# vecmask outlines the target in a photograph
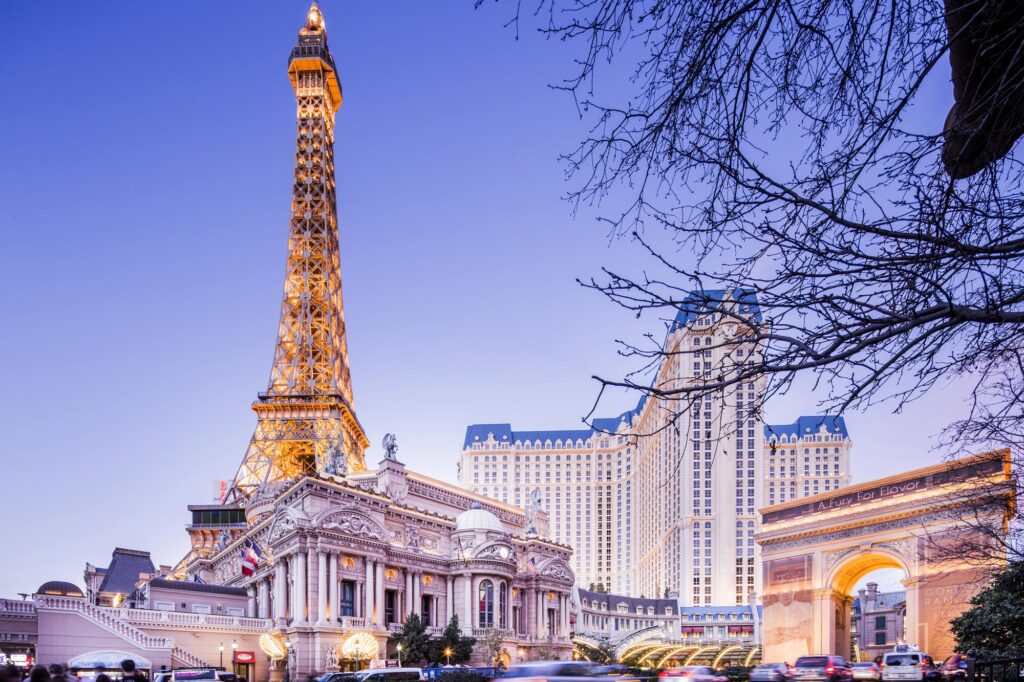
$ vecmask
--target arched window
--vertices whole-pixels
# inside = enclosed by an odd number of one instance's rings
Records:
[[[488,580],[482,580],[479,586],[479,627],[484,628],[490,628],[494,627],[494,613],[495,609],[494,598],[494,586],[492,581]]]
[[[508,597],[508,588],[506,582],[501,582],[499,588],[499,600],[498,602],[499,616],[498,620],[502,629],[508,628],[509,626],[506,620]]]

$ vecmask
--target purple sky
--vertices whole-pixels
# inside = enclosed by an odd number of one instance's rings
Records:
[[[73,3],[5,3],[0,24],[0,264],[7,292],[0,302],[6,332],[0,337],[5,379],[0,399],[7,561],[0,562],[0,597],[33,590],[48,578],[81,582],[84,561],[105,564],[114,546],[151,550],[157,563],[175,563],[187,548],[185,504],[209,501],[214,479],[232,477],[256,422],[248,406],[266,383],[273,351],[287,232],[295,111],[285,63],[308,4],[303,0],[284,2]],[[656,319],[638,320],[575,284],[605,266],[638,267],[641,254],[627,242],[611,242],[590,213],[571,216],[557,154],[568,151],[586,129],[569,98],[546,87],[569,72],[571,51],[527,32],[518,43],[505,27],[509,7],[458,2],[326,2],[322,4],[346,99],[338,118],[336,151],[345,301],[357,410],[373,444],[368,460],[377,462],[384,431],[398,433],[401,459],[413,468],[452,482],[464,428],[470,422],[509,421],[518,428],[576,428],[597,392],[591,374],[619,375],[633,366],[616,355],[615,340],[658,328]],[[847,418],[855,441],[854,479],[863,480],[935,462],[929,439],[963,406],[959,392],[935,393],[896,417],[884,407]],[[773,403],[769,419],[781,422],[815,411],[813,394],[803,389]],[[634,397],[604,411],[611,415],[632,405]]]

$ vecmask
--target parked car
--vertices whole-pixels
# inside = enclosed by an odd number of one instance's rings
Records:
[[[941,677],[945,680],[965,679],[967,675],[967,666],[966,657],[960,654],[952,654],[938,667],[938,671]]]
[[[559,682],[581,682],[587,679],[598,680],[602,682],[608,682],[608,675],[604,670],[605,666],[601,666],[585,661],[538,661],[522,663],[512,667],[504,674],[503,679],[512,678],[527,678],[532,681]]]
[[[852,678],[855,680],[869,680],[878,681],[882,679],[882,673],[881,666],[873,662],[852,663]]]
[[[788,665],[784,663],[762,663],[754,668],[749,675],[752,682],[784,682],[790,677],[790,670]]]
[[[852,670],[849,664],[841,656],[825,655],[807,656],[798,658],[794,666],[793,679],[799,682],[812,680],[828,682],[847,682],[852,679]]]
[[[674,680],[678,680],[686,682],[728,682],[728,678],[708,666],[682,666],[684,667],[669,668],[659,673],[659,680],[663,682],[670,682]]]

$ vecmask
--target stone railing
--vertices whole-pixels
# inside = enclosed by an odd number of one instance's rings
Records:
[[[177,659],[187,667],[196,668],[202,668],[209,667],[211,664],[198,656],[179,646],[175,645],[172,650],[172,657]]]
[[[36,608],[34,602],[26,600],[0,599],[0,612],[8,614],[21,614],[30,615],[35,613]]]
[[[398,623],[392,622],[387,625],[387,630],[392,633],[400,633],[403,628],[403,623]]]
[[[430,636],[434,637],[438,637],[442,636],[445,628],[440,626],[428,626],[426,629],[426,633]]]
[[[342,616],[341,621],[341,627],[348,629],[359,629],[367,627],[367,619],[363,617],[347,616]]]
[[[229,616],[158,610],[121,608],[123,609],[113,609],[121,619],[137,625],[150,626],[171,626],[198,629],[220,629],[266,631],[272,623],[268,620],[236,616]]]
[[[503,637],[513,637],[514,633],[511,629],[495,628],[483,628],[475,627],[471,629],[473,638],[485,638],[491,636],[496,633]]]
[[[171,649],[174,645],[173,638],[151,635],[137,628],[116,615],[117,609],[109,609],[93,605],[84,599],[52,596],[37,596],[35,600],[36,608],[58,611],[75,612],[140,648],[149,650],[160,649]]]

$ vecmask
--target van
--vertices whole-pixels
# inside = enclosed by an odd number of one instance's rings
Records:
[[[926,679],[934,669],[933,659],[926,653],[900,647],[895,651],[884,654],[882,662],[882,682],[911,680],[917,682]]]

